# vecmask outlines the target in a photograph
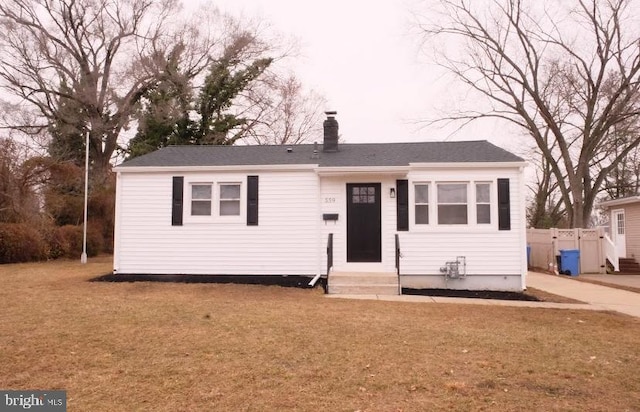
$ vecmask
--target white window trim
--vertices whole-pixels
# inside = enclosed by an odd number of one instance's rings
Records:
[[[210,181],[194,181],[192,182],[188,182],[187,186],[188,188],[185,198],[183,200],[184,204],[185,214],[184,218],[188,220],[206,221],[211,219],[215,212],[214,202],[215,194],[213,183]],[[192,202],[195,200],[203,200],[201,199],[193,199],[193,186],[197,186],[199,185],[206,185],[211,186],[211,215],[192,215]]]
[[[473,210],[475,215],[473,220],[476,225],[483,226],[489,226],[493,225],[494,221],[497,216],[494,217],[494,196],[493,197],[494,188],[493,190],[494,184],[489,181],[478,180],[473,182],[473,193],[474,205]],[[477,186],[482,184],[489,185],[489,208],[490,212],[489,215],[490,223],[478,223],[477,210],[477,206],[480,204],[488,204],[486,203],[477,203]],[[498,202],[496,197],[495,202]]]
[[[422,232],[439,233],[493,233],[498,231],[498,219],[497,178],[491,179],[484,179],[474,180],[447,180],[435,179],[433,180],[421,179],[414,181],[410,180],[409,201],[409,231],[418,233]],[[467,224],[438,224],[438,211],[437,184],[467,184]],[[415,224],[415,185],[429,185],[429,224]],[[481,183],[490,184],[490,213],[491,223],[477,223],[476,197],[476,184]]]
[[[243,191],[244,186],[243,182],[239,181],[219,181],[216,185],[216,197],[215,195],[216,211],[215,216],[216,220],[223,222],[237,222],[242,221],[242,217],[246,214],[246,200]],[[239,215],[221,215],[221,204],[222,200],[221,193],[221,187],[225,185],[236,185],[240,187],[239,208]]]
[[[434,224],[439,226],[446,227],[461,227],[470,226],[470,222],[475,222],[475,219],[472,220],[472,216],[470,204],[470,190],[471,182],[467,181],[444,181],[438,181],[434,183],[435,189],[435,207]],[[467,223],[454,223],[450,224],[444,223],[439,223],[439,217],[438,208],[441,204],[438,195],[438,187],[441,185],[465,185],[466,191],[466,208],[467,214],[466,212]],[[442,205],[461,205],[464,203],[442,203]],[[475,210],[473,214],[475,217]],[[475,201],[474,204],[475,207]]]
[[[205,180],[197,179],[185,181],[185,195],[183,200],[184,214],[184,224],[241,224],[246,223],[246,188],[247,183],[246,179],[239,179]],[[220,187],[225,184],[240,185],[240,215],[220,216]],[[212,185],[211,215],[191,215],[192,201],[192,185]]]
[[[433,201],[432,194],[432,182],[417,181],[412,184],[412,192],[410,197],[413,197],[413,200],[409,199],[410,208],[409,206],[410,219],[415,226],[420,227],[427,227],[433,223],[432,205]],[[427,205],[428,213],[428,223],[416,223],[416,205]],[[416,186],[427,186],[428,203],[416,203],[415,194]]]

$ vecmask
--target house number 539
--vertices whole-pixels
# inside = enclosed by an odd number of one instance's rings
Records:
[[[332,197],[325,197],[324,199],[324,203],[334,203],[336,202],[336,198]]]

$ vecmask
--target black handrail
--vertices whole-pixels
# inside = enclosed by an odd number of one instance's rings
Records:
[[[328,237],[327,248],[326,250],[327,254],[327,265],[325,287],[325,293],[328,293],[329,276],[331,268],[333,267],[333,233],[330,233]]]
[[[329,275],[330,269],[332,268],[333,264],[333,233],[330,233],[328,237],[327,250],[327,278]]]
[[[400,259],[402,256],[400,248],[399,234],[395,234],[395,265],[398,278],[398,292],[400,296],[402,293],[401,281],[400,276]]]

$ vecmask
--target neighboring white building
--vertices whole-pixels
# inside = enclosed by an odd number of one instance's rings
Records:
[[[640,266],[638,262],[640,259],[640,196],[630,197],[610,200],[599,203],[606,211],[609,216],[611,238],[615,246],[619,262],[619,271],[623,273],[631,273],[636,274],[640,273]]]
[[[323,145],[267,146],[193,146],[167,147],[116,166],[117,178],[114,274],[157,274],[283,276],[326,277],[329,265],[329,292],[332,279],[348,273],[357,275],[362,284],[389,273],[406,288],[435,288],[519,291],[525,288],[526,260],[525,203],[522,159],[485,141],[364,144],[338,144],[338,124],[332,112],[324,123],[325,135]]]

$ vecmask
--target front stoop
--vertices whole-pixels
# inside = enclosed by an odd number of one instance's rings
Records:
[[[398,295],[398,277],[396,273],[343,272],[333,272],[329,274],[328,287],[328,294],[350,294],[373,295]]]
[[[628,274],[640,274],[640,264],[633,258],[619,258],[619,272],[614,272],[614,274],[619,274],[623,275]]]

